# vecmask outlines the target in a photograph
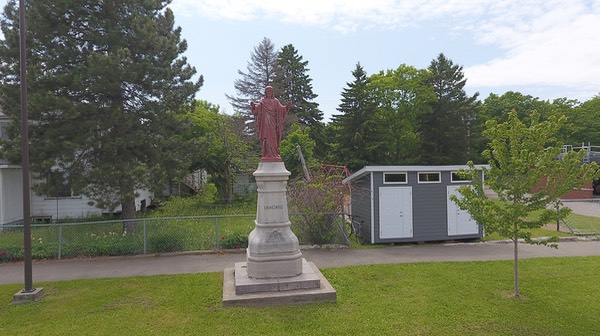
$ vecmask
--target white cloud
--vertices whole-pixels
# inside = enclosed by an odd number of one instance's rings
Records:
[[[302,25],[319,27],[345,33],[374,28],[396,30],[409,26],[436,24],[467,36],[480,45],[501,49],[503,53],[483,64],[466,66],[464,70],[470,86],[482,87],[535,85],[542,86],[557,86],[577,91],[600,92],[600,0],[574,0],[566,2],[561,0],[426,0],[419,1],[403,0],[314,0],[292,1],[262,0],[173,0],[172,6],[178,15],[192,15],[223,20],[254,20],[267,19]]]
[[[559,1],[547,2],[539,7],[544,11],[538,11],[528,16],[523,15],[519,18],[516,14],[502,22],[491,22],[480,29],[477,33],[481,43],[489,43],[496,44],[505,49],[506,53],[484,64],[468,67],[464,70],[471,86],[489,86],[539,85],[563,87],[589,92],[600,91],[600,56],[600,7],[598,0],[592,5],[582,1],[573,1],[567,6]]]
[[[197,15],[213,19],[242,20],[269,18],[302,25],[316,26],[333,29],[342,32],[354,31],[362,27],[368,27],[375,26],[392,29],[417,23],[424,19],[437,18],[449,15],[471,15],[494,3],[494,0],[445,0],[423,1],[365,0],[312,0],[294,1],[260,0],[174,0],[171,6],[178,15],[191,15],[195,11]]]

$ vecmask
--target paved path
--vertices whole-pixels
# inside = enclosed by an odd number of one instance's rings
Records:
[[[563,201],[564,206],[571,208],[574,213],[589,216],[596,217],[600,217],[600,200],[596,199],[592,201],[584,201],[580,202],[572,201]]]
[[[75,279],[117,277],[210,272],[222,272],[225,267],[233,266],[235,262],[245,261],[246,256],[242,253],[227,253],[223,254],[193,254],[157,256],[112,257],[85,259],[33,261],[33,282],[68,280]],[[448,261],[468,261],[509,260],[513,258],[512,244],[499,242],[489,242],[485,243],[453,244],[432,244],[399,246],[364,249],[337,249],[303,250],[303,255],[306,259],[315,263],[319,268],[328,268],[355,265],[394,263]],[[520,244],[520,258],[580,256],[600,256],[600,241],[561,241],[558,249],[524,244]],[[0,264],[0,284],[23,283],[23,262]]]

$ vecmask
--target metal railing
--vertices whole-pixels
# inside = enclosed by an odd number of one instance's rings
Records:
[[[86,257],[168,253],[175,252],[207,250],[241,249],[247,247],[248,234],[254,229],[255,214],[243,215],[220,215],[152,218],[140,218],[132,220],[117,220],[85,222],[32,224],[32,254],[34,259],[56,259]],[[349,245],[346,218],[343,213],[305,213],[289,215],[292,223],[292,230],[297,235],[301,245],[315,245],[334,244]],[[4,225],[0,235],[0,261],[18,260],[22,258],[23,250],[23,226],[20,224]],[[128,227],[133,228],[126,232]]]

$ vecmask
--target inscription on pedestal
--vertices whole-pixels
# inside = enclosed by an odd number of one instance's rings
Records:
[[[279,210],[284,209],[283,205],[266,205],[265,207],[264,205],[264,210]]]

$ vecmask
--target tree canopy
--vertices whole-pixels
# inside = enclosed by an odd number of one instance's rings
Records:
[[[516,111],[511,111],[506,122],[499,122],[493,119],[487,122],[484,136],[490,140],[488,147],[483,153],[483,157],[488,161],[490,169],[483,168],[486,185],[498,195],[497,200],[486,195],[483,182],[471,161],[471,169],[463,174],[475,183],[471,186],[461,186],[459,190],[461,197],[453,196],[453,199],[461,209],[468,210],[474,220],[481,225],[488,234],[496,232],[502,236],[512,240],[514,246],[515,296],[519,296],[518,255],[518,241],[523,238],[526,243],[545,244],[549,242],[533,241],[529,230],[566,216],[570,210],[565,207],[556,210],[559,198],[574,188],[578,188],[591,181],[597,170],[597,164],[582,164],[584,152],[571,151],[561,155],[562,143],[556,138],[566,121],[566,117],[551,116],[546,120],[540,122],[540,114],[536,112],[528,116],[530,122],[528,126],[519,119]]]
[[[379,73],[371,76],[369,85],[374,99],[378,104],[376,111],[376,123],[377,131],[375,135],[377,140],[373,143],[373,147],[378,154],[376,163],[385,165],[418,164],[421,160],[421,136],[419,132],[419,122],[422,115],[429,113],[434,96],[431,87],[427,85],[428,74],[426,70],[420,70],[408,65],[401,65],[397,69]]]
[[[422,144],[421,155],[421,163],[426,164],[463,164],[474,157],[480,150],[478,139],[479,121],[477,94],[468,97],[464,88],[467,82],[462,70],[462,66],[456,65],[443,54],[439,54],[438,58],[433,60],[428,68],[429,74],[427,82],[435,94],[435,99],[430,102],[431,109],[421,115],[420,130]]]
[[[130,218],[135,216],[134,198],[138,189],[155,187],[186,169],[189,162],[179,135],[186,126],[180,116],[192,108],[194,95],[202,85],[202,76],[193,81],[196,71],[182,55],[188,46],[181,36],[181,29],[174,26],[174,14],[167,6],[170,1],[150,0],[92,1],[40,0],[27,2],[27,20],[29,103],[31,154],[31,169],[41,180],[38,192],[49,192],[43,177],[53,170],[64,171],[72,188],[90,197],[102,208],[113,208],[121,203],[124,216]],[[0,99],[3,111],[15,122],[8,130],[9,136],[3,147],[6,157],[15,163],[20,156],[20,135],[16,126],[20,121],[19,82],[18,5],[12,0],[5,7],[0,24],[4,37],[0,42]]]
[[[308,74],[308,61],[305,61],[292,44],[288,44],[281,49],[277,55],[277,78],[275,85],[279,92],[278,96],[280,101],[289,102],[294,106],[292,111],[304,125],[315,127],[323,118],[323,114],[318,107],[319,103],[312,101],[319,96],[313,92],[312,81]]]
[[[357,170],[370,163],[375,162],[375,153],[372,140],[375,135],[377,127],[375,116],[377,106],[371,92],[368,87],[370,80],[360,63],[357,63],[355,69],[351,72],[354,78],[354,82],[346,83],[347,87],[343,89],[341,102],[338,108],[340,114],[332,116],[332,125],[335,142],[333,154],[337,162],[347,166],[352,170]]]
[[[277,62],[277,53],[274,45],[271,40],[265,37],[261,41],[254,49],[247,64],[247,71],[245,72],[238,70],[239,79],[234,82],[234,86],[236,93],[235,95],[226,95],[232,106],[235,112],[249,119],[251,118],[250,102],[259,100],[264,94],[265,86],[273,84],[277,76],[278,67]],[[275,92],[277,97],[279,92]]]
[[[192,127],[187,135],[192,146],[193,150],[191,170],[204,169],[210,174],[222,201],[228,204],[233,201],[233,185],[236,175],[248,170],[258,162],[258,155],[253,155],[250,147],[244,139],[244,119],[238,116],[231,116],[219,113],[219,106],[203,101],[198,101],[194,111],[189,112],[187,116],[192,123]]]

